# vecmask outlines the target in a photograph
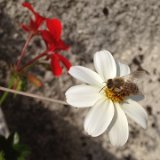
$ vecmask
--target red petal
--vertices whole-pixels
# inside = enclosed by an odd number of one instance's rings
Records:
[[[32,28],[37,30],[42,23],[45,19],[45,17],[43,17],[38,13],[37,13],[29,2],[24,2],[22,5],[27,8],[34,14],[35,18],[34,22],[32,19],[30,23],[32,23],[31,26],[32,27],[34,27]]]
[[[50,31],[45,30],[41,30],[40,32],[42,36],[42,37],[44,40],[45,41],[48,43],[52,43],[52,38],[49,32]]]
[[[59,76],[62,74],[62,69],[60,65],[58,56],[55,54],[53,54],[51,58],[51,68],[54,75],[58,77]]]
[[[62,29],[62,25],[60,20],[55,18],[51,19],[46,19],[46,23],[49,30],[53,37],[53,40],[54,38],[57,42],[61,37]]]
[[[46,18],[41,16],[38,14],[35,15],[36,19],[36,22],[37,28],[43,23]]]
[[[21,4],[23,5],[23,6],[29,9],[32,13],[36,15],[37,14],[30,3],[29,2],[25,2]]]
[[[45,30],[41,30],[40,32],[42,36],[42,37],[46,44],[49,49],[52,44],[52,37],[49,31]]]
[[[50,51],[55,51],[56,50],[56,46],[54,44],[50,44],[52,45],[48,45],[50,46],[48,47]]]
[[[57,47],[58,49],[63,50],[68,50],[69,49],[69,45],[65,44],[65,42],[64,41],[60,39],[58,42]]]
[[[30,19],[30,21],[29,25],[32,31],[36,31],[38,28],[36,22],[32,19]]]
[[[62,55],[57,53],[57,55],[61,61],[65,66],[67,69],[68,71],[72,65],[71,64],[68,59],[63,56]]]

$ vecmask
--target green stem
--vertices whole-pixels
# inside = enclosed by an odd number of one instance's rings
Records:
[[[8,95],[8,92],[4,92],[0,99],[0,105],[2,105],[2,104]],[[14,78],[12,77],[9,82],[8,87],[8,88],[12,88],[12,87],[14,83]]]

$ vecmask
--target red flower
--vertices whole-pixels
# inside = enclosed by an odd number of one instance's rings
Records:
[[[42,23],[44,22],[45,18],[46,17],[43,17],[33,9],[32,5],[28,2],[24,2],[22,5],[27,8],[33,13],[35,18],[33,20],[31,17],[29,24],[27,25],[21,24],[23,25],[21,25],[24,30],[28,32],[32,32],[33,34],[37,34],[38,32],[38,30]]]
[[[46,19],[46,23],[48,30],[42,30],[41,33],[42,37],[46,44],[48,52],[48,56],[51,60],[51,69],[54,75],[58,77],[59,76],[62,74],[62,68],[61,64],[63,64],[67,69],[68,71],[71,66],[71,64],[68,59],[61,55],[62,54],[56,53],[62,50],[66,50],[70,47],[69,46],[65,44],[63,40],[61,39],[62,29],[62,25],[60,20],[55,18],[52,19]]]
[[[47,46],[47,50],[36,59],[36,60],[40,57],[45,54],[47,57],[48,60],[49,58],[51,62],[51,69],[54,75],[56,76],[60,76],[62,73],[62,66],[65,66],[68,71],[71,66],[71,64],[68,59],[63,56],[60,53],[59,55],[59,51],[64,50],[66,50],[70,47],[61,39],[62,29],[62,25],[60,20],[55,18],[51,19],[43,17],[38,13],[34,10],[31,4],[27,2],[25,2],[24,1],[23,6],[30,10],[33,14],[34,15],[34,19],[31,18],[29,24],[27,25],[22,24],[22,27],[25,31],[33,33],[31,35],[32,38],[32,35],[38,34],[40,33]],[[41,30],[39,29],[42,24],[45,20],[47,29],[43,30]],[[32,81],[33,83],[33,77],[31,77]],[[34,81],[35,83],[35,78]],[[36,82],[37,84],[37,81]]]
[[[62,70],[61,63],[65,66],[68,71],[71,66],[71,63],[67,60],[69,59],[67,59],[63,56],[61,54],[55,53],[56,54],[52,54],[51,57],[51,69],[54,75],[58,77],[59,76],[62,74]]]
[[[66,50],[70,47],[61,39],[62,29],[62,25],[60,20],[55,18],[51,19],[46,18],[46,23],[48,30],[42,30],[41,33],[42,37],[44,40],[47,46],[49,52],[50,51],[55,51]]]

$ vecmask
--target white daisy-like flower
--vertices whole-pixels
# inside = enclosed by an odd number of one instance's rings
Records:
[[[113,57],[110,52],[104,50],[96,53],[94,57],[94,65],[97,72],[94,71],[85,67],[79,66],[72,66],[69,71],[70,75],[87,84],[77,85],[72,87],[68,89],[66,93],[66,97],[67,103],[75,107],[82,108],[87,107],[91,107],[89,112],[85,119],[84,126],[85,131],[90,135],[94,137],[98,136],[107,131],[109,135],[109,138],[112,144],[117,146],[121,146],[125,144],[127,140],[129,135],[128,122],[126,116],[127,115],[141,126],[146,129],[147,123],[147,114],[145,110],[134,99],[138,100],[136,96],[124,96],[116,94],[111,90],[107,87],[106,83],[109,79],[113,79],[119,77],[125,76],[130,74],[130,70],[129,66],[116,61]]]

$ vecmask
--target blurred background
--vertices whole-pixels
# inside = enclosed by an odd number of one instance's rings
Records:
[[[29,160],[100,160],[160,160],[159,154],[160,148],[160,68],[160,1],[156,0],[90,0],[42,0],[36,1],[32,0],[28,0],[41,15],[51,18],[56,17],[62,21],[63,25],[63,38],[71,47],[70,51],[62,53],[69,58],[73,65],[82,65],[93,69],[93,56],[96,51],[106,49],[113,53],[114,57],[120,61],[129,64],[132,70],[143,69],[147,70],[149,74],[147,78],[143,81],[142,86],[145,98],[141,103],[148,113],[148,127],[146,131],[129,119],[130,134],[128,142],[124,147],[118,148],[111,145],[106,133],[96,138],[89,137],[83,130],[83,122],[88,109],[77,109],[67,106],[37,100],[17,95],[15,98],[11,93],[5,103],[1,106],[10,131],[18,131],[22,141],[30,147],[31,153]],[[22,7],[23,0],[0,0],[0,79],[1,85],[5,84],[10,65],[15,63],[16,59],[19,55],[25,41],[27,34],[21,29],[20,24],[26,22],[30,16],[29,11]],[[69,75],[65,74],[58,79],[53,76],[51,72],[41,69],[34,69],[40,75],[44,82],[44,86],[41,90],[30,86],[27,90],[30,92],[59,99],[65,99],[64,93],[73,83],[70,79]],[[28,57],[33,57],[32,53],[38,53],[45,49],[45,45],[36,37],[29,48]],[[61,85],[57,90],[57,84]]]

